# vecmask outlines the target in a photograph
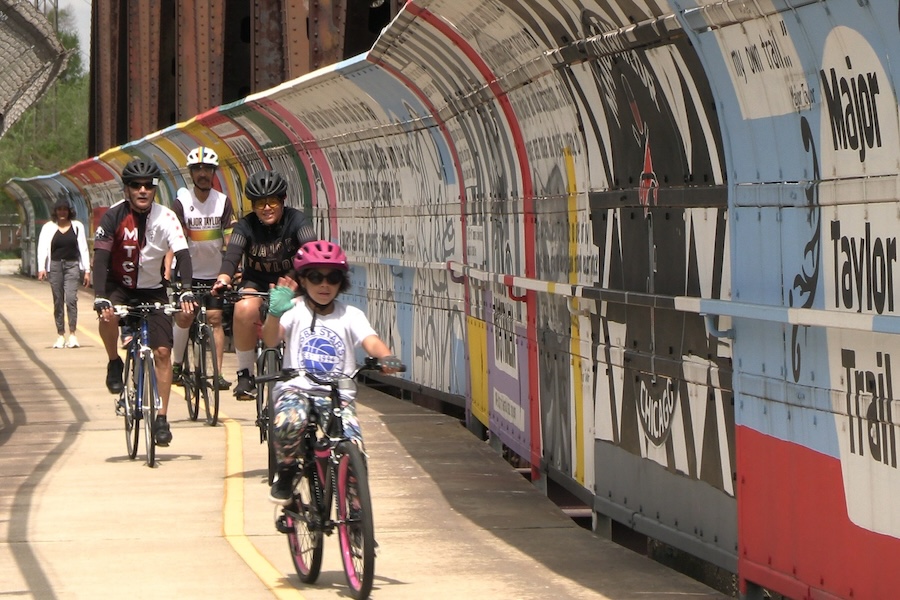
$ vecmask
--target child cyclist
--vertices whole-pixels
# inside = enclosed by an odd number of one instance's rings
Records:
[[[355,347],[361,347],[369,355],[379,359],[384,373],[396,373],[404,366],[377,334],[362,311],[336,299],[350,285],[347,277],[348,265],[345,253],[337,244],[322,240],[305,243],[292,260],[297,279],[290,273],[278,279],[277,286],[270,290],[268,313],[263,328],[263,339],[268,347],[273,347],[285,340],[283,367],[308,370],[317,373],[341,373],[352,376],[356,368]],[[309,391],[325,395],[330,391],[302,375],[277,385],[274,392],[275,402],[274,434],[271,439],[279,466],[278,476],[270,492],[270,501],[286,506],[291,500],[293,471],[299,454],[301,437],[307,424],[310,407]],[[349,394],[344,398],[342,417],[345,435],[362,445],[362,439],[353,396]]]

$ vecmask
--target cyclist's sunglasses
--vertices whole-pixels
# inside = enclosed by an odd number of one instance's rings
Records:
[[[148,189],[146,190],[151,190],[156,189],[157,185],[151,182],[147,182],[129,181],[127,184],[128,187],[134,190],[140,190],[142,187]]]
[[[324,274],[316,270],[310,270],[300,275],[314,285],[320,284],[323,280],[328,282],[329,284],[336,285],[341,284],[344,280],[344,275],[342,271],[337,270],[333,270],[326,274]]]
[[[258,210],[267,207],[274,208],[279,206],[282,204],[282,200],[274,197],[265,198],[254,200],[252,204],[254,210]]]

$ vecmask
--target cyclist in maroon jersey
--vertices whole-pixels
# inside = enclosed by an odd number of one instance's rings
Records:
[[[193,313],[195,306],[191,291],[192,275],[191,259],[184,233],[173,211],[154,202],[161,172],[158,165],[151,160],[135,159],[127,164],[122,172],[126,198],[115,204],[104,214],[95,235],[94,250],[94,308],[100,317],[99,331],[109,360],[106,381],[109,392],[119,395],[123,389],[123,362],[118,355],[117,343],[119,318],[112,309],[117,304],[154,302],[169,303],[163,282],[164,257],[171,248],[179,262],[183,288],[179,301],[184,312]],[[162,403],[154,427],[156,443],[164,447],[171,442],[172,436],[166,416],[172,380],[171,354],[173,325],[171,317],[160,310],[151,313],[149,321],[149,342],[153,351],[158,390]],[[124,408],[117,404],[117,412]]]

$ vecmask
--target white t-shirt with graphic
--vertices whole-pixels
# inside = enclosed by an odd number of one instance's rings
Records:
[[[372,335],[377,335],[364,313],[356,307],[347,305],[338,300],[334,300],[334,309],[329,315],[316,315],[315,328],[310,329],[313,314],[303,299],[298,299],[293,308],[281,316],[280,323],[285,332],[284,368],[297,368],[318,373],[341,373],[351,376],[356,368],[355,349],[360,346],[363,340]],[[307,391],[326,392],[330,391],[327,387],[319,386],[302,375],[289,381],[289,385]],[[347,394],[344,399],[351,400],[354,394]]]

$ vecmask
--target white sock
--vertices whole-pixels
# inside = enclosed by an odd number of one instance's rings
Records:
[[[173,363],[181,363],[189,337],[190,328],[182,328],[176,322],[173,329],[173,342],[172,359]]]
[[[246,350],[244,351],[236,350],[236,354],[238,366],[238,371],[247,369],[252,376],[255,372],[256,350]]]

